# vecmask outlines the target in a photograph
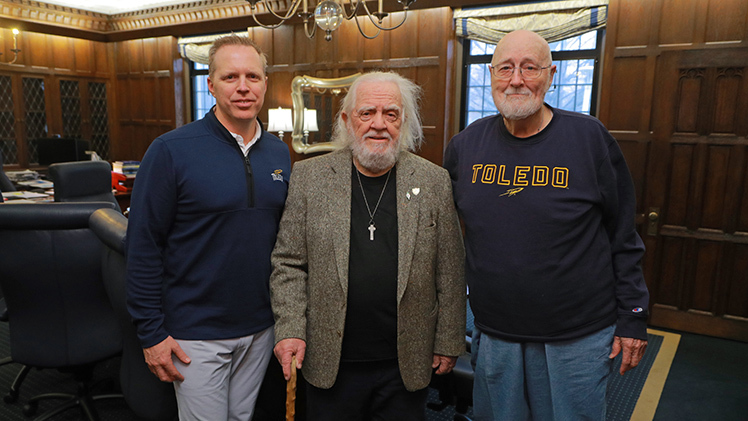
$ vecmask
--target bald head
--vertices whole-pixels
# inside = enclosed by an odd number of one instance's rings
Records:
[[[496,47],[492,60],[492,65],[495,65],[509,57],[527,56],[534,59],[542,66],[546,66],[551,64],[551,54],[550,47],[547,41],[534,32],[526,30],[518,30],[509,33],[500,40]]]
[[[497,45],[491,62],[492,70],[491,85],[494,102],[505,121],[524,121],[529,125],[542,126],[543,122],[542,108],[545,96],[551,86],[556,67],[552,63],[552,58],[550,48],[547,42],[536,33],[525,30],[519,30],[510,33],[503,37]],[[495,69],[503,69],[511,71],[511,77],[498,77],[495,73]],[[533,74],[526,74],[521,71],[525,66],[540,71]]]

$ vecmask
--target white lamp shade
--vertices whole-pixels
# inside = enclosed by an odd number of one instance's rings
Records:
[[[318,131],[317,118],[317,114],[315,109],[310,109],[304,108],[304,130],[310,132],[314,132]]]
[[[268,126],[267,130],[271,132],[289,132],[293,130],[292,117],[292,110],[289,108],[283,108],[279,107],[277,108],[268,110]]]

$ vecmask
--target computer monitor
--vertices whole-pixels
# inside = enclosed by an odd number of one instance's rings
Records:
[[[41,138],[36,140],[38,156],[38,165],[47,166],[54,163],[62,162],[81,161],[90,159],[85,152],[90,149],[89,142],[81,139],[63,138]]]

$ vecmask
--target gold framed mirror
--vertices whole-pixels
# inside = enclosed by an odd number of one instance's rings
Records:
[[[336,117],[343,98],[348,89],[355,79],[359,77],[362,73],[357,73],[349,76],[338,78],[320,78],[304,75],[295,77],[292,82],[293,120],[292,146],[295,152],[305,154],[333,151],[338,148],[331,141]]]

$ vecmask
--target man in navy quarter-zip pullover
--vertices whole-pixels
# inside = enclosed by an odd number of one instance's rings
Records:
[[[276,137],[264,131],[258,117],[267,87],[266,58],[257,45],[246,37],[231,35],[217,39],[210,50],[208,86],[217,103],[202,119],[160,136],[151,145],[142,160],[133,191],[127,238],[127,281],[128,307],[135,323],[149,369],[162,381],[175,383],[180,420],[248,420],[252,418],[256,400],[274,342],[273,321],[269,295],[270,257],[287,193],[291,166],[288,147]]]

